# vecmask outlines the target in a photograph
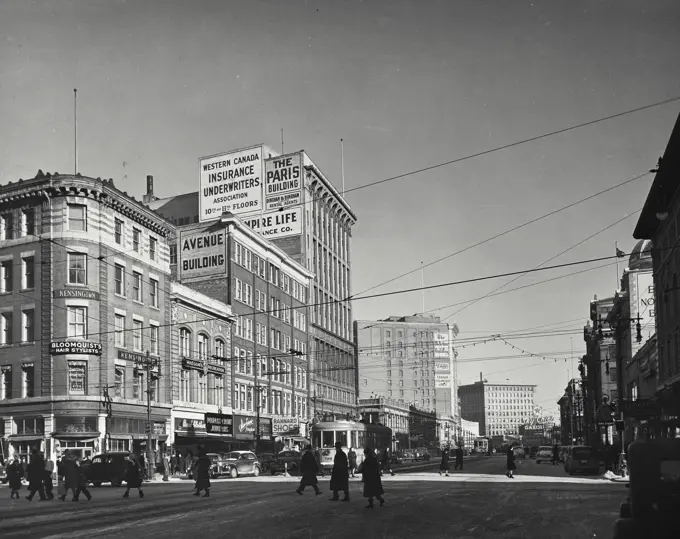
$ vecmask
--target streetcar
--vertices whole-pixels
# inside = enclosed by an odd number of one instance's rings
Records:
[[[357,455],[357,465],[361,464],[364,456],[363,449],[369,448],[379,452],[383,451],[385,447],[392,448],[392,429],[383,425],[371,424],[348,420],[320,421],[311,426],[311,441],[314,448],[319,450],[320,464],[324,471],[332,469],[335,455],[335,442],[342,442],[342,450],[346,452],[353,447]]]
[[[489,440],[484,437],[479,437],[474,440],[474,452],[476,453],[487,454],[489,450]]]

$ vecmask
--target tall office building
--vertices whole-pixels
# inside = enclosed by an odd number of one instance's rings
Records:
[[[394,316],[378,321],[354,321],[357,362],[357,393],[359,399],[382,397],[405,403],[412,403],[421,409],[435,411],[438,415],[454,419],[456,410],[455,381],[453,377],[455,356],[453,342],[458,332],[458,326],[441,322],[439,317],[414,315],[401,317]]]
[[[460,386],[458,390],[461,401],[461,417],[466,420],[478,422],[481,436],[519,436],[519,427],[535,415],[535,385],[501,384],[489,384],[480,374],[480,381],[467,385]]]
[[[165,198],[156,198],[152,178],[147,183],[147,192],[144,198],[150,207],[174,224],[181,225],[213,220],[226,211],[234,214],[314,275],[307,300],[310,306],[310,345],[308,351],[310,367],[310,414],[319,417],[325,414],[356,414],[356,397],[351,302],[346,299],[351,296],[351,233],[357,219],[351,208],[319,168],[304,151],[280,155],[264,144],[199,159],[199,191]]]

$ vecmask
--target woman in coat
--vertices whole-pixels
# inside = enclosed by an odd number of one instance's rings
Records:
[[[143,498],[144,494],[141,488],[143,481],[143,473],[140,462],[132,456],[127,459],[125,479],[126,481],[126,490],[122,498],[129,498],[129,493],[132,488],[137,488],[138,490],[139,498]]]
[[[447,448],[443,450],[441,460],[439,471],[439,475],[441,476],[443,471],[448,478],[449,475],[449,458],[450,460],[449,452],[448,448]]]
[[[507,452],[507,460],[506,464],[507,468],[506,476],[509,478],[514,478],[513,472],[516,468],[514,451],[512,446],[510,446]]]
[[[296,491],[299,495],[303,495],[303,491],[306,486],[311,486],[314,488],[316,495],[322,494],[318,486],[317,471],[317,463],[313,453],[311,445],[307,445],[301,459],[300,470],[302,476],[298,487]]]
[[[204,450],[200,450],[198,460],[195,466],[195,472],[194,472],[196,480],[194,496],[200,496],[200,491],[205,490],[204,497],[210,497],[210,488],[211,486],[209,473],[210,473],[211,462]]]
[[[368,498],[368,504],[365,508],[374,508],[373,499],[374,497],[378,499],[380,503],[380,507],[384,506],[385,501],[382,496],[384,492],[382,485],[380,471],[380,465],[373,450],[366,448],[364,451],[365,458],[361,465],[362,480],[364,485],[363,490],[364,497]]]
[[[11,460],[7,469],[7,474],[9,486],[11,490],[10,499],[14,498],[19,499],[19,492],[22,486],[23,468],[18,460],[14,459],[15,460]]]
[[[343,490],[345,495],[342,501],[349,502],[349,463],[346,455],[342,450],[342,442],[336,442],[335,446],[336,452],[334,459],[334,465],[332,471],[330,482],[330,489],[333,493],[333,497],[329,501],[338,501],[339,499],[338,491]]]

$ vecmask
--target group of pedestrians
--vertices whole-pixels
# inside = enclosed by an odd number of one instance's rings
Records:
[[[330,480],[330,489],[332,493],[331,501],[350,502],[349,485],[349,477],[361,472],[363,484],[363,496],[369,500],[366,508],[374,508],[374,497],[379,501],[381,508],[385,503],[383,496],[384,492],[381,479],[381,465],[374,451],[369,448],[364,449],[364,461],[357,467],[356,453],[350,448],[350,454],[355,453],[349,458],[342,449],[342,442],[336,442],[334,462]],[[311,445],[307,445],[302,456],[300,469],[302,476],[296,492],[301,496],[306,486],[311,486],[317,495],[321,494],[318,483],[319,466]],[[341,500],[339,494],[342,490],[344,496]]]
[[[11,499],[19,499],[22,485],[22,479],[26,478],[28,482],[28,491],[27,500],[31,502],[37,493],[40,501],[54,500],[53,486],[54,462],[50,460],[46,461],[40,452],[32,450],[30,461],[25,467],[18,459],[11,459],[7,468],[8,481]],[[92,498],[87,488],[86,469],[67,449],[61,459],[57,462],[58,496],[61,501],[65,500],[68,490],[72,490],[73,496],[72,501],[78,501],[81,493],[85,495],[89,502]]]
[[[450,458],[450,450],[447,448],[442,451],[439,473],[440,477],[443,473],[447,477],[449,476]],[[454,454],[455,458],[454,470],[463,470],[463,458],[464,454],[462,446],[458,445],[455,450]]]

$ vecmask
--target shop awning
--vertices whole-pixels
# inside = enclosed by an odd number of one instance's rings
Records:
[[[42,440],[45,438],[45,434],[24,434],[20,435],[16,434],[14,435],[10,435],[7,439],[11,442],[24,442]]]
[[[101,434],[100,432],[55,432],[50,435],[55,439],[64,440],[93,441],[99,438]]]

